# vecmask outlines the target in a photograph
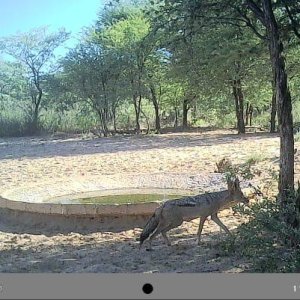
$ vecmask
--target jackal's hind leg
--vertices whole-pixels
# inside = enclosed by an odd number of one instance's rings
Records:
[[[166,218],[162,218],[153,234],[150,236],[149,241],[150,246],[151,244],[151,243],[155,236],[156,236],[161,233],[166,243],[170,246],[171,244],[166,235],[166,232],[176,227],[181,225],[183,221],[183,219],[179,217],[175,219],[173,216],[173,218],[169,218],[167,222],[167,220]]]
[[[158,225],[157,227],[150,237],[149,240],[150,249],[151,249],[151,245],[152,241],[154,238],[155,237],[159,234],[162,233],[163,230],[168,227],[168,224],[165,223],[165,221],[161,221]]]
[[[228,229],[221,221],[218,217],[217,214],[213,214],[212,216],[211,214],[211,219],[224,230],[227,234],[231,235],[231,233]]]
[[[164,231],[163,230],[162,235],[165,241],[168,246],[171,246],[171,243],[168,238],[166,234],[166,231]]]
[[[145,249],[147,250],[145,251],[152,251],[153,250],[152,247],[152,240],[149,239],[149,243],[148,241],[149,247]]]
[[[163,237],[168,246],[171,246],[171,242],[169,240],[166,234],[168,231],[179,226],[183,223],[183,219],[181,218],[177,218],[179,219],[174,220],[169,224],[167,225],[169,226],[164,227],[161,231]]]
[[[198,230],[197,234],[198,238],[198,245],[200,245],[201,237],[201,233],[203,229],[204,222],[206,221],[207,217],[207,216],[205,217],[200,217],[199,227]]]

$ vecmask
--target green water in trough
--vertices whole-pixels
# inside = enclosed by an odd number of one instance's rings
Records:
[[[118,194],[113,195],[103,195],[94,197],[72,198],[71,196],[67,197],[67,196],[51,200],[51,203],[68,204],[112,204],[143,203],[158,201],[164,201],[172,199],[175,199],[183,197],[183,195],[175,194]]]

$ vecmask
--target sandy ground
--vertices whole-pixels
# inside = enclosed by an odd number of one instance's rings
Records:
[[[0,193],[8,189],[44,181],[85,178],[90,176],[107,174],[141,172],[189,172],[193,175],[203,171],[212,172],[216,169],[215,163],[225,156],[230,157],[234,163],[240,163],[252,157],[260,159],[257,167],[265,171],[272,166],[276,166],[276,159],[279,155],[279,137],[264,133],[250,134],[240,137],[231,131],[207,131],[204,132],[178,133],[148,136],[121,136],[106,138],[95,138],[80,136],[73,136],[62,138],[49,137],[0,139]],[[124,272],[240,272],[247,271],[249,265],[247,261],[220,256],[217,245],[224,235],[212,221],[208,221],[204,227],[202,245],[196,246],[196,234],[198,226],[198,219],[175,229],[170,232],[171,248],[165,245],[161,237],[157,237],[153,244],[154,251],[139,250],[137,239],[142,229],[138,228],[117,232],[67,233],[53,233],[41,228],[43,234],[24,231],[20,223],[12,227],[0,221],[0,272],[101,272],[105,273]],[[243,221],[239,215],[233,216],[231,210],[225,210],[219,215],[232,232]],[[296,176],[299,171],[296,167]]]

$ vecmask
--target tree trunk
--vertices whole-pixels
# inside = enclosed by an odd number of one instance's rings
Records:
[[[198,104],[194,103],[191,110],[192,124],[195,125],[197,121],[197,105]]]
[[[108,136],[108,130],[105,118],[105,112],[103,110],[99,109],[97,109],[97,114],[98,112],[99,119],[101,126],[101,130],[105,138],[106,137]]]
[[[246,105],[245,118],[245,126],[249,125],[252,126],[252,121],[253,107],[251,103],[250,105],[248,101]]]
[[[270,57],[272,65],[273,75],[275,79],[276,97],[277,104],[278,124],[280,136],[280,159],[279,182],[279,192],[278,199],[283,208],[285,207],[288,200],[289,193],[294,191],[294,143],[293,128],[292,107],[290,91],[289,90],[284,58],[282,54],[283,50],[283,45],[280,39],[277,22],[274,15],[271,0],[263,0],[263,9],[269,44]]]
[[[149,118],[147,116],[141,108],[141,113],[145,118],[147,125],[147,129],[146,134],[149,134],[150,130]]]
[[[31,99],[33,106],[33,110],[31,118],[31,122],[29,130],[30,130],[30,134],[34,134],[38,132],[39,128],[39,117],[40,107],[42,96],[42,91],[39,87],[38,89],[38,94],[33,94],[31,95]]]
[[[189,101],[188,99],[184,99],[183,102],[183,118],[182,125],[184,129],[187,129],[188,127],[188,113],[189,109],[188,105]]]
[[[108,135],[109,130],[108,129],[107,123],[109,119],[109,107],[107,93],[106,88],[107,84],[106,82],[102,77],[102,86],[104,97],[104,108],[102,109],[103,117],[103,128],[104,136],[107,137]]]
[[[252,120],[253,112],[253,108],[252,104],[250,104],[249,111],[249,121],[250,121],[249,125],[252,126]]]
[[[108,113],[106,109],[104,109],[103,112],[103,132],[105,137],[109,136],[108,135],[109,129],[108,131],[107,121]]]
[[[132,91],[132,97],[135,113],[135,117],[136,125],[135,132],[138,136],[139,135],[141,130],[140,128],[140,124],[139,119],[140,121],[141,102],[141,97],[140,80],[138,83],[138,92],[137,90],[134,83],[134,82],[133,78],[131,81]]]
[[[175,128],[179,127],[178,126],[178,111],[177,107],[174,107],[175,114],[174,127]]]
[[[37,133],[39,125],[38,123],[39,121],[39,114],[41,102],[43,94],[43,91],[40,86],[40,77],[39,73],[32,69],[34,77],[33,80],[34,85],[37,91],[37,95],[32,95],[32,99],[34,106],[34,113],[31,126],[31,132],[33,133]]]
[[[113,123],[114,133],[117,133],[116,118],[116,108],[114,105],[112,109],[112,113]]]
[[[245,119],[245,124],[247,127],[249,120],[249,102],[246,103]]]
[[[140,101],[136,99],[138,98],[136,94],[133,95],[133,100],[135,112],[136,126],[136,134],[140,134],[140,121],[139,123],[140,115]]]
[[[242,134],[245,133],[244,113],[244,107],[243,105],[244,101],[242,89],[241,84],[241,80],[239,79],[237,80],[233,80],[233,93],[235,100],[235,107],[236,111],[237,123],[238,134]]]
[[[33,133],[33,134],[38,132],[38,129],[39,125],[38,126],[39,119],[38,121],[39,115],[39,107],[37,106],[35,106],[34,113],[31,126],[31,133]]]
[[[271,106],[271,110],[270,127],[270,133],[275,133],[276,131],[276,99],[276,93],[275,80],[273,84],[272,83],[273,89],[272,87],[273,91]]]
[[[160,133],[161,129],[160,122],[159,109],[159,105],[157,99],[156,93],[155,91],[155,87],[151,84],[150,83],[150,87],[152,102],[154,107],[155,113],[155,131],[158,135]]]

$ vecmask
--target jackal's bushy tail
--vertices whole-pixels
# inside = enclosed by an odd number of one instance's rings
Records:
[[[141,234],[140,239],[140,247],[146,239],[154,232],[158,225],[161,212],[162,208],[160,207],[158,208],[157,208],[155,212],[148,221],[145,226]]]

